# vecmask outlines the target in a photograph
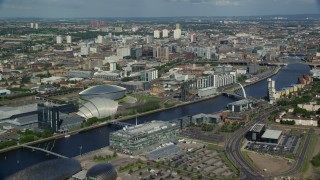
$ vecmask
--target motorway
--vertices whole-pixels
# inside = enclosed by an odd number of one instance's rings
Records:
[[[246,162],[246,161],[241,152],[242,140],[244,139],[245,135],[255,123],[262,123],[267,120],[268,116],[269,118],[270,113],[277,109],[278,108],[273,106],[273,107],[268,110],[263,112],[260,114],[253,120],[248,123],[247,123],[245,127],[238,130],[237,130],[227,142],[226,146],[226,152],[228,156],[228,157],[235,165],[239,170],[240,172],[240,179],[257,180],[262,180],[268,178],[272,178],[270,177],[265,177],[259,173],[256,169]],[[299,155],[293,168],[283,174],[280,175],[284,176],[287,176],[296,172],[299,171],[299,170],[303,163],[304,158],[311,140],[311,139],[313,131],[312,129],[308,134],[303,148],[300,155]]]

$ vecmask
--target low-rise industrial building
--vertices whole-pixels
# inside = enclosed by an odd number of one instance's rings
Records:
[[[278,130],[273,130],[267,129],[262,136],[262,138],[261,136],[263,142],[270,143],[278,144],[278,143],[280,139],[282,134],[282,131]]]
[[[93,72],[91,71],[82,71],[76,70],[72,70],[68,72],[68,77],[71,78],[78,78],[91,79],[93,76]]]
[[[228,109],[233,112],[241,112],[252,108],[253,104],[253,101],[248,99],[244,99],[242,100],[241,100],[234,102],[228,104]]]
[[[294,121],[294,125],[310,126],[314,126],[316,127],[318,126],[318,122],[317,118],[313,117],[308,118],[304,117],[302,117],[286,115],[287,116],[283,116],[280,118],[276,118],[275,122],[280,123],[283,121]]]
[[[192,123],[198,124],[207,123],[219,123],[221,120],[220,116],[216,115],[209,114],[205,114],[201,113],[202,114],[199,114],[192,116]]]
[[[146,123],[142,124],[131,127],[126,127],[121,130],[111,133],[109,138],[110,140],[110,147],[115,150],[130,154],[135,154],[140,152],[145,151],[150,148],[155,147],[163,143],[167,143],[175,140],[178,133],[180,129],[176,123],[172,123],[163,121],[153,121]]]
[[[1,89],[0,92],[0,96],[4,96],[12,94],[11,93],[11,91],[7,89]]]
[[[206,87],[208,88],[199,89],[198,92],[198,96],[200,97],[204,97],[214,95],[216,92],[216,88],[214,87]]]

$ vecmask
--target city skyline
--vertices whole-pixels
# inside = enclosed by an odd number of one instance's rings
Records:
[[[134,1],[130,0],[110,0],[106,1],[100,0],[30,0],[26,1],[18,0],[0,0],[0,17],[29,17],[52,18],[57,18],[64,17],[68,18],[85,17],[162,17],[185,16],[248,16],[271,15],[311,14],[320,14],[320,0],[287,0],[283,1],[277,0],[266,1],[260,0],[138,0]]]

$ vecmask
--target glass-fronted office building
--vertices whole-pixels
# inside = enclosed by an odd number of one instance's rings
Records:
[[[178,133],[180,129],[179,125],[175,123],[166,122],[162,121],[153,121],[146,123],[135,126],[130,127],[126,127],[121,130],[114,132],[110,134],[110,147],[115,150],[130,154],[135,154],[141,152],[142,150],[145,151],[150,148],[155,147],[161,144],[167,143],[175,140]]]

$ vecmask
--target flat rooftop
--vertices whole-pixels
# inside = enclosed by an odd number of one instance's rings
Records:
[[[262,138],[269,139],[279,139],[282,133],[282,131],[278,130],[270,130],[268,128],[262,136]]]
[[[227,104],[230,105],[234,105],[232,106],[236,105],[240,105],[252,103],[254,101],[247,99],[243,99],[238,101],[237,101]]]
[[[261,132],[265,125],[266,124],[255,124],[250,130],[250,132]]]
[[[193,114],[192,118],[200,118],[207,117],[216,118],[220,118],[220,116],[219,115],[207,114],[202,113],[194,115]]]
[[[35,111],[37,111],[37,104],[35,103],[36,104],[31,104],[20,106],[15,107],[11,106],[4,106],[0,107],[0,119],[7,119],[14,115],[30,112]]]
[[[150,134],[159,131],[176,126],[176,125],[177,124],[168,122],[162,121],[151,121],[151,122],[140,124],[136,126],[129,127],[122,130],[116,131],[115,133],[119,135],[126,136],[133,136],[141,134]]]

